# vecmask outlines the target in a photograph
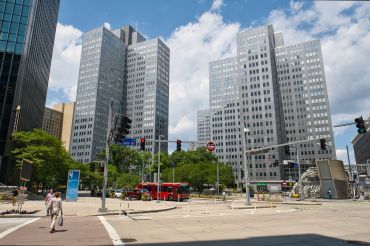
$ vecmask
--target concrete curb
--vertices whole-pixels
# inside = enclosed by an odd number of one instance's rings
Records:
[[[305,206],[314,205],[322,205],[322,203],[310,203],[304,202],[306,203],[294,202],[285,202],[287,203],[281,202],[257,202],[260,203],[268,203],[275,204],[290,205],[301,205]]]
[[[270,206],[256,206],[256,209],[269,208],[276,208],[276,206],[274,205]],[[251,206],[247,207],[235,207],[232,209],[255,209],[255,208],[254,206]]]
[[[139,214],[150,213],[154,213],[168,211],[176,209],[178,207],[172,207],[168,208],[153,210],[146,210],[130,211],[129,214]],[[99,213],[101,214],[89,215],[90,216],[102,216],[115,215],[119,215],[119,211],[113,211],[115,212]],[[123,215],[127,215],[127,210],[121,210]]]

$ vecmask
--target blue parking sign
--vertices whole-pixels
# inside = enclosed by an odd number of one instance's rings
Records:
[[[80,170],[69,170],[68,173],[67,191],[66,196],[66,200],[69,201],[76,201],[78,197],[79,178],[80,174]]]

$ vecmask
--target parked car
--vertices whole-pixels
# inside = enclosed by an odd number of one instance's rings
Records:
[[[123,193],[123,189],[116,189],[114,192],[114,198],[118,198],[121,197],[122,193]]]
[[[146,190],[147,189],[142,189],[140,190],[136,188],[137,189],[135,189],[131,191],[127,191],[126,194],[126,198],[130,199],[128,200],[134,199],[138,199],[139,201],[144,193],[147,197],[151,197],[151,195],[150,191]]]

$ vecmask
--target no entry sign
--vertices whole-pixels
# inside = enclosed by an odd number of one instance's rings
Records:
[[[206,147],[207,147],[207,150],[211,152],[214,151],[216,146],[215,145],[213,142],[209,142]]]

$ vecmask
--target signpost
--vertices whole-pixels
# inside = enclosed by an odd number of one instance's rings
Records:
[[[30,160],[24,159],[22,159],[22,163],[20,175],[20,190],[17,197],[18,204],[18,208],[20,215],[21,213],[23,204],[27,198],[27,194],[25,194],[25,190],[27,190],[27,183],[31,178],[32,168],[32,164],[33,164]]]
[[[80,170],[69,170],[68,173],[67,191],[66,196],[66,200],[69,201],[77,201],[78,193],[79,182]]]
[[[123,145],[128,146],[135,146],[136,144],[136,139],[130,138],[124,138],[124,141],[122,143]]]

